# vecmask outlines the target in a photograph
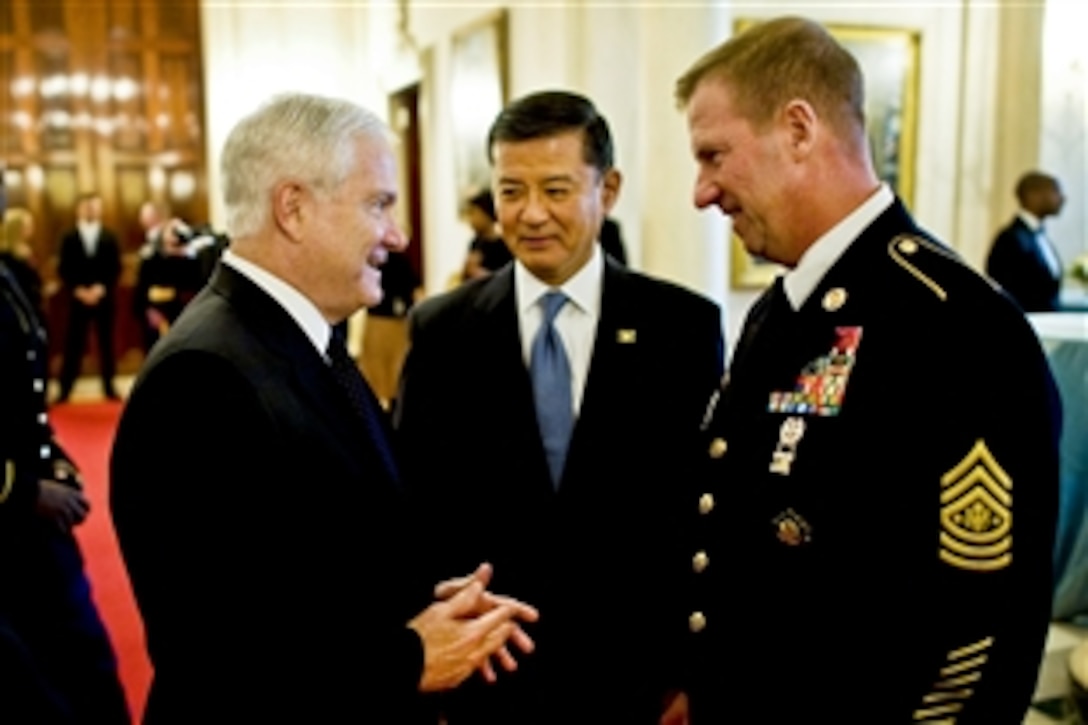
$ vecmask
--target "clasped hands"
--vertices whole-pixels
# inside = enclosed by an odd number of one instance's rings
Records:
[[[84,305],[90,307],[96,306],[106,293],[105,287],[100,283],[96,283],[91,285],[80,285],[75,287],[73,292],[76,298]]]
[[[510,642],[523,653],[531,653],[535,645],[519,623],[537,621],[539,614],[534,607],[512,598],[492,593],[486,589],[494,572],[490,564],[484,563],[471,575],[441,582],[435,588],[435,602],[409,622],[408,626],[417,632],[424,645],[424,667],[419,686],[420,691],[431,692],[455,688],[478,669],[487,681],[493,682],[498,678],[491,657],[506,671],[514,671],[519,666],[509,647]]]

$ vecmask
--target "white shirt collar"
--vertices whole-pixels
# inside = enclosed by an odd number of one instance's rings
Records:
[[[1017,213],[1018,217],[1025,223],[1032,232],[1038,232],[1042,226],[1042,220],[1027,210],[1019,209]]]
[[[81,221],[76,222],[81,238],[85,241],[94,240],[98,237],[101,227],[101,223],[97,221]]]
[[[599,244],[594,243],[590,257],[587,263],[558,288],[581,310],[596,319],[599,315],[603,281],[603,258]],[[554,288],[535,277],[518,259],[514,267],[516,298],[519,314],[523,314],[537,303],[543,295]]]
[[[252,281],[280,305],[295,321],[310,340],[322,357],[326,357],[326,352],[331,334],[331,327],[313,302],[295,288],[267,270],[227,249],[223,253],[221,261]]]
[[[868,226],[894,202],[894,195],[886,183],[882,183],[876,192],[822,236],[806,250],[796,266],[784,274],[783,286],[794,310],[800,309],[828,271],[860,234]]]

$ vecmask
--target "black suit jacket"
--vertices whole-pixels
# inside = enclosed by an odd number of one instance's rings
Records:
[[[402,541],[400,490],[377,459],[374,446],[322,357],[298,326],[278,304],[236,270],[223,265],[147,358],[123,413],[112,454],[112,510],[122,550],[146,628],[155,677],[148,705],[147,722],[408,722],[423,662],[420,640],[405,624],[430,596],[408,591],[402,582],[410,562]]]
[[[116,235],[108,229],[101,227],[94,255],[88,256],[78,229],[73,227],[61,237],[58,268],[58,274],[69,293],[77,286],[83,286],[101,283],[106,289],[108,298],[112,298],[121,270],[121,259],[120,246]]]
[[[532,630],[539,647],[514,674],[503,674],[497,686],[471,682],[447,702],[450,723],[654,723],[674,660],[670,643],[683,632],[678,616],[670,614],[680,577],[677,557],[688,556],[675,547],[682,510],[695,503],[683,497],[690,451],[707,398],[721,376],[723,342],[718,306],[693,292],[625,270],[610,260],[605,264],[601,315],[583,399],[558,492],[553,488],[538,430],[530,378],[523,357],[515,299],[513,266],[415,307],[411,320],[411,346],[404,369],[396,425],[406,479],[421,497],[436,569],[428,577],[452,575],[489,560],[495,567],[494,589],[538,606],[542,619]]]
[[[1026,312],[1057,311],[1060,307],[1061,275],[1055,276],[1038,246],[1035,233],[1017,216],[996,237],[987,260],[986,268],[987,274],[1004,288]]]
[[[775,722],[898,723],[952,719],[966,725],[1019,725],[1031,699],[1050,616],[1052,546],[1056,513],[1059,405],[1044,353],[1020,310],[942,245],[924,235],[898,202],[874,221],[832,266],[799,311],[794,311],[777,285],[757,302],[748,318],[706,433],[700,493],[711,496],[687,528],[711,563],[702,574],[690,575],[694,675],[704,683],[693,703],[709,709],[693,723],[758,721],[772,701]]]

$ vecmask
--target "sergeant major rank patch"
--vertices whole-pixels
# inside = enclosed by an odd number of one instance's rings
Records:
[[[945,562],[958,568],[974,571],[992,571],[1006,568],[1012,561],[1012,480],[996,461],[984,441],[980,439],[957,465],[941,477],[941,505],[940,518],[941,524],[939,556]]]

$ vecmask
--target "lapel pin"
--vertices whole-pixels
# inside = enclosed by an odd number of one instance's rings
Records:
[[[637,335],[635,329],[621,329],[617,331],[617,342],[621,344],[632,344],[636,342]]]

